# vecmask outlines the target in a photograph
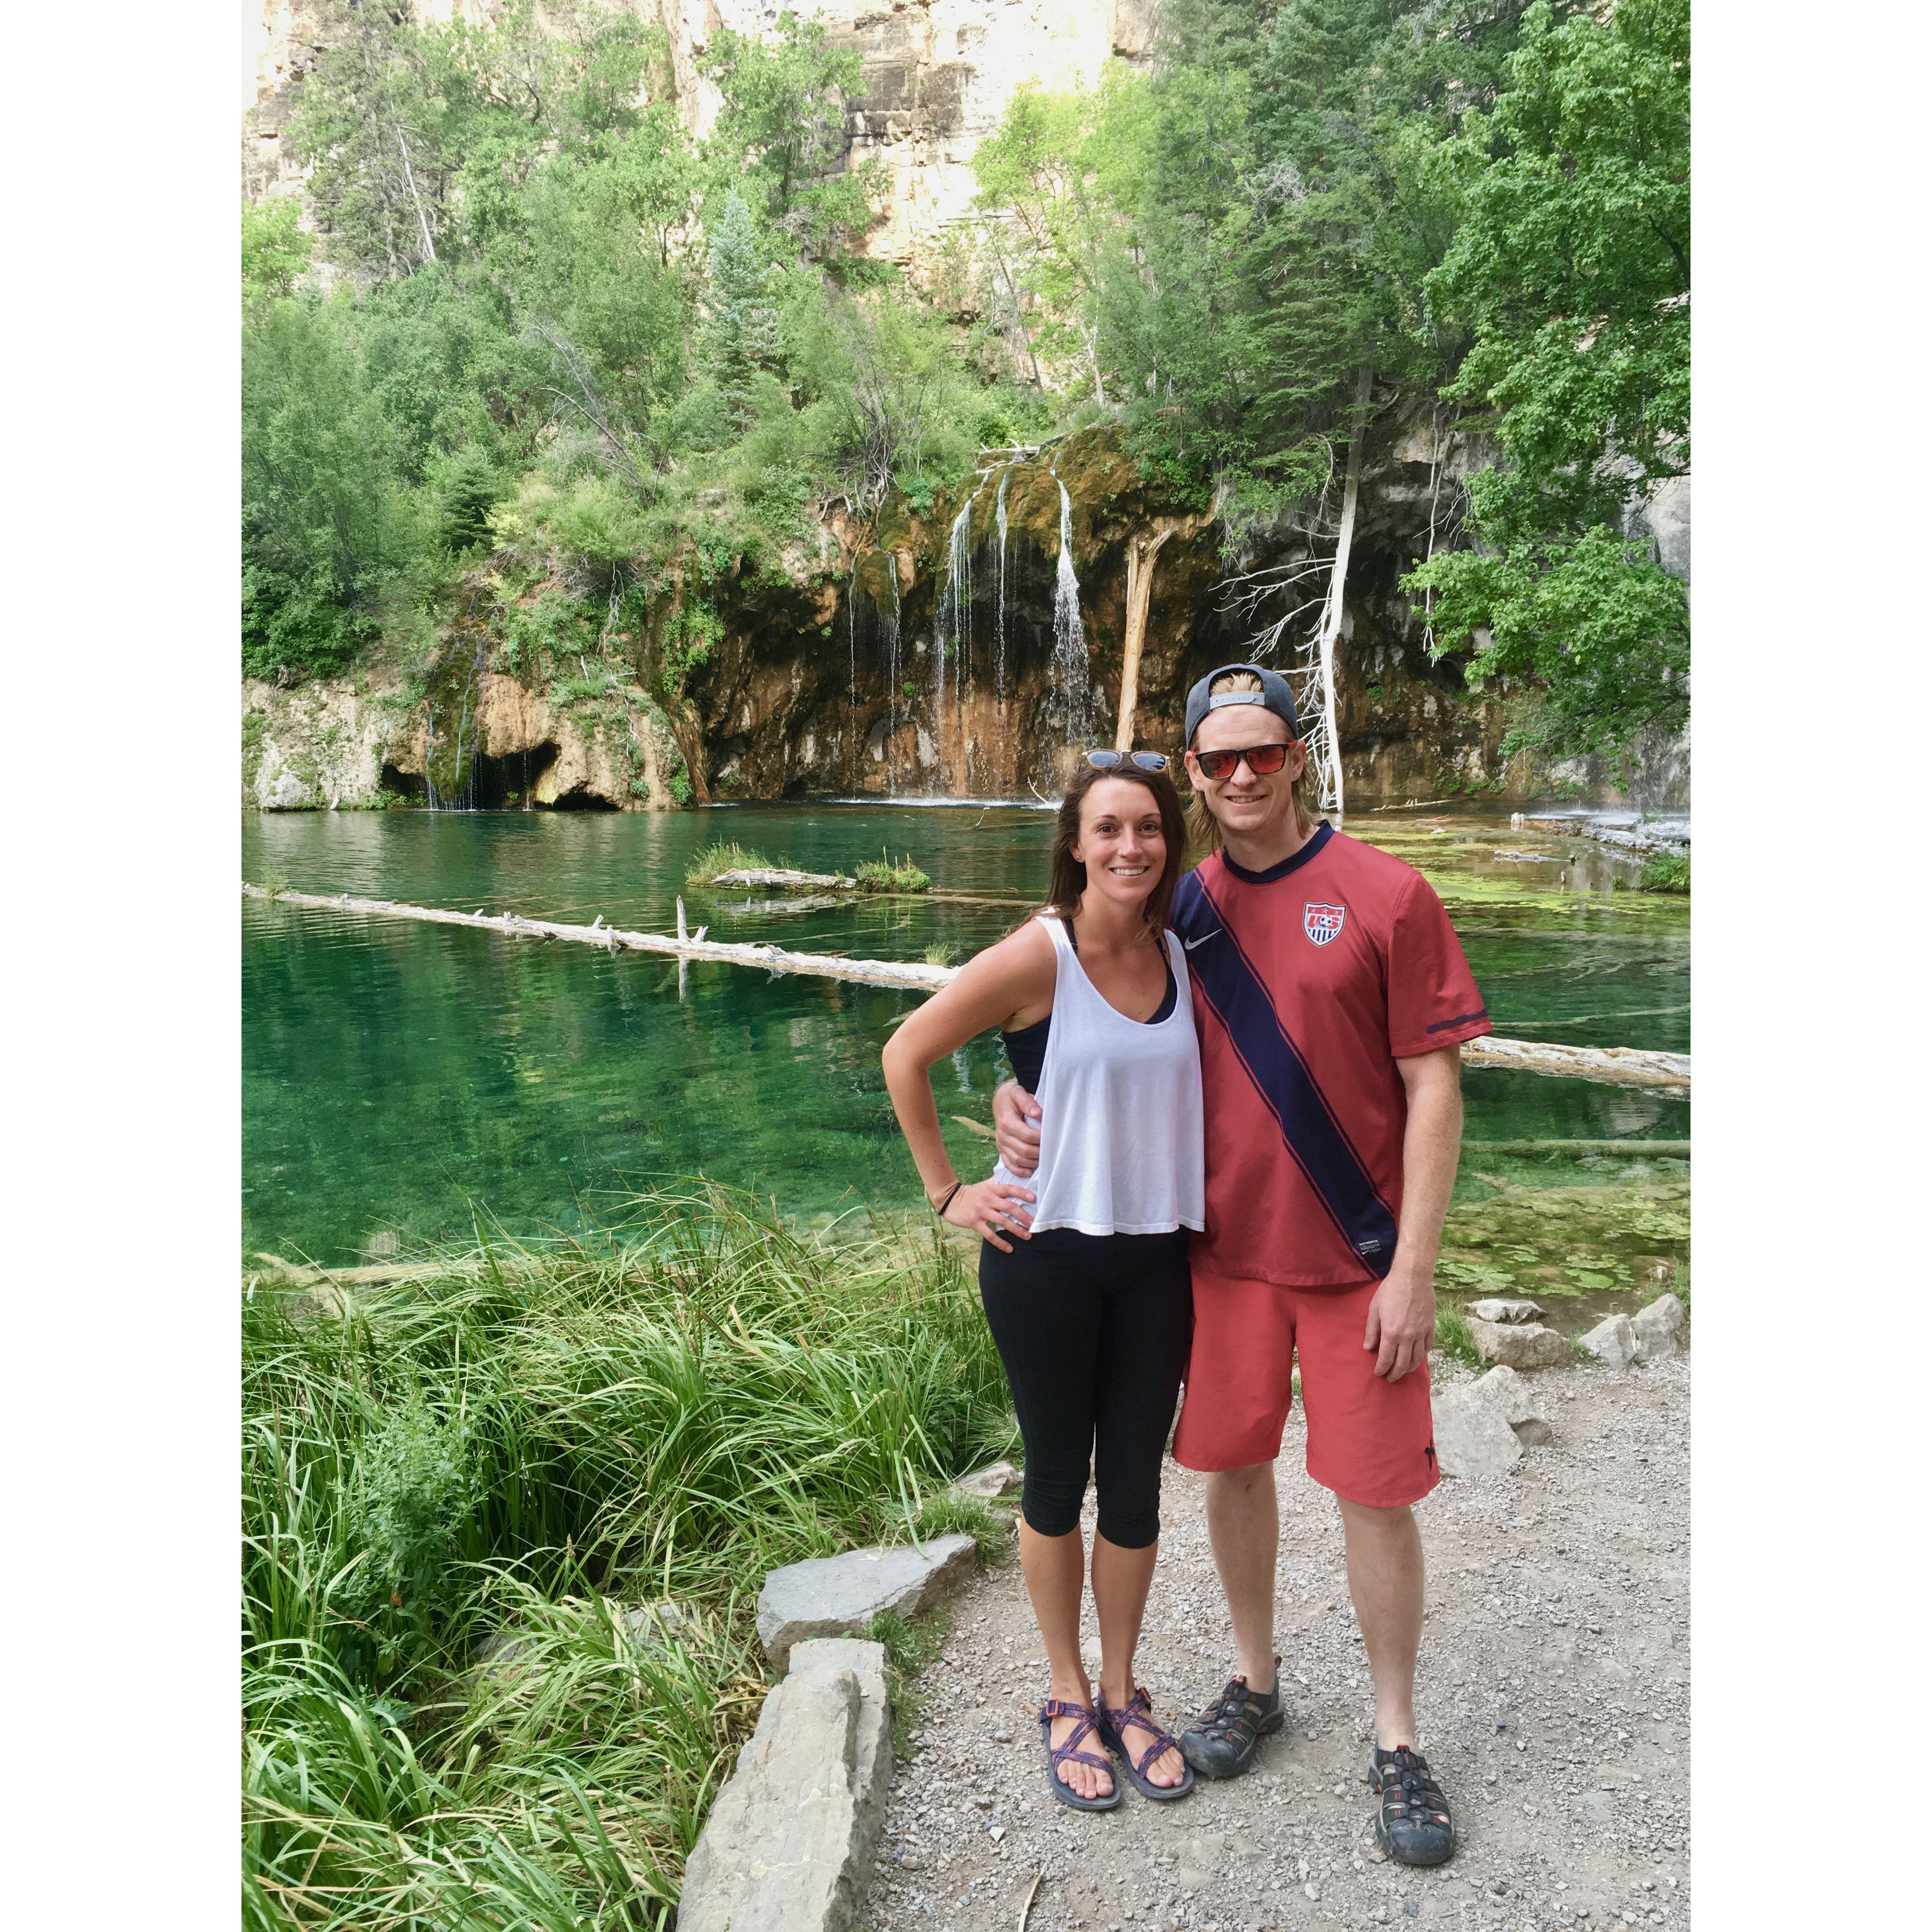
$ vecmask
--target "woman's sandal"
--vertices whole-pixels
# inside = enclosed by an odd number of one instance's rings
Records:
[[[1182,1778],[1175,1785],[1156,1784],[1146,1775],[1147,1768],[1169,1748],[1180,1753],[1176,1739],[1152,1717],[1150,1702],[1144,1687],[1139,1687],[1122,1708],[1112,1710],[1096,1690],[1095,1704],[1099,1737],[1111,1752],[1118,1756],[1130,1778],[1144,1797],[1155,1802],[1168,1802],[1183,1797],[1194,1790],[1197,1778],[1193,1768],[1182,1757]],[[1130,1726],[1148,1732],[1153,1739],[1136,1763],[1124,1736]]]
[[[1049,1698],[1040,1705],[1039,1715],[1048,1756],[1048,1780],[1057,1799],[1071,1808],[1084,1811],[1101,1811],[1118,1808],[1124,1800],[1118,1779],[1112,1792],[1105,1796],[1088,1798],[1075,1792],[1059,1776],[1059,1766],[1069,1759],[1112,1774],[1113,1767],[1108,1760],[1076,1748],[1095,1728],[1096,1720],[1093,1709],[1078,1703]],[[1056,1748],[1051,1742],[1051,1725],[1055,1719],[1072,1717],[1080,1720],[1064,1743]]]

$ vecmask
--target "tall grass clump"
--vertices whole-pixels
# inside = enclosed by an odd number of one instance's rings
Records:
[[[736,871],[776,869],[773,862],[760,853],[731,842],[709,845],[694,856],[687,869],[685,882],[688,886],[700,887],[713,884],[722,874]]]
[[[855,867],[854,876],[858,891],[880,893],[922,893],[929,890],[932,883],[929,875],[906,857],[895,860],[882,855],[881,860],[862,861]]]
[[[1472,1368],[1481,1366],[1481,1360],[1465,1311],[1460,1306],[1444,1304],[1438,1305],[1432,1346],[1436,1353]]]
[[[950,1478],[1010,1446],[1013,1433],[999,1366],[957,1257],[934,1239],[801,1236],[741,1196],[706,1187],[642,1201],[598,1238],[518,1244],[493,1234],[410,1281],[314,1296],[259,1288],[244,1310],[244,1913],[250,1927],[668,1928],[688,1853],[765,1688],[750,1618],[764,1570],[802,1556],[935,1531]]]
[[[1688,895],[1690,889],[1690,860],[1688,852],[1664,850],[1654,853],[1646,862],[1636,878],[1635,887],[1639,891]]]

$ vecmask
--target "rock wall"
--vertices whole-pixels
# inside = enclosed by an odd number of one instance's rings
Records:
[[[468,620],[456,626],[419,681],[244,687],[244,798],[258,808],[314,808],[412,802],[650,809],[686,802],[818,795],[1021,796],[1056,790],[1083,747],[1112,742],[1120,686],[1128,538],[1186,508],[1143,478],[1111,430],[1091,430],[988,464],[920,515],[894,500],[872,529],[856,530],[836,508],[814,548],[796,546],[782,580],[748,586],[720,608],[724,634],[688,677],[676,722],[653,704],[644,644],[634,641],[630,679],[595,699],[560,703],[490,665],[495,639]],[[1338,715],[1348,802],[1355,808],[1467,795],[1616,800],[1593,765],[1502,759],[1512,694],[1470,694],[1456,660],[1430,661],[1423,614],[1396,586],[1427,549],[1449,484],[1490,453],[1464,438],[1434,443],[1424,424],[1394,419],[1371,435],[1340,640]],[[1280,601],[1246,613],[1230,604],[1230,578],[1312,560],[1293,525],[1256,535],[1238,557],[1223,555],[1222,526],[1198,515],[1158,556],[1133,729],[1138,744],[1178,753],[1186,689],[1216,664],[1251,656]],[[1067,492],[1087,673],[1070,676],[1054,620],[1063,483]],[[1636,798],[1652,809],[1688,808],[1688,738],[1648,746]],[[1003,484],[1006,535],[997,528]]]
[[[867,252],[908,264],[950,224],[971,217],[973,154],[1024,80],[1054,90],[1094,85],[1110,57],[1142,64],[1150,56],[1158,0],[790,0],[790,11],[824,20],[832,43],[859,52],[864,93],[852,103],[847,128],[848,163],[878,162],[888,184],[879,220],[867,238]],[[286,130],[302,77],[313,64],[321,13],[314,0],[258,0],[244,18],[242,179],[246,197],[301,192],[302,170],[287,150]],[[668,38],[681,116],[693,134],[708,134],[722,104],[717,88],[699,72],[699,59],[721,28],[753,37],[774,34],[783,7],[774,0],[624,0],[634,13],[662,25]],[[493,0],[410,0],[418,20],[486,21],[497,10]]]

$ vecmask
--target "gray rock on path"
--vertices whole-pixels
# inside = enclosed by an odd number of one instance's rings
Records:
[[[1018,1493],[1022,1486],[1022,1472],[1010,1461],[1000,1461],[960,1478],[950,1486],[958,1494],[983,1500],[995,1500]]]
[[[1544,1446],[1553,1441],[1553,1432],[1530,1388],[1514,1368],[1499,1364],[1469,1386],[1472,1395],[1495,1406],[1524,1446]]]
[[[754,1733],[740,1752],[735,1773],[718,1793],[700,1839],[687,1862],[676,1924],[679,1932],[844,1932],[859,1918],[882,1831],[892,1772],[891,1726],[883,1645],[837,1638],[800,1642],[793,1652],[790,1674],[767,1695]]]
[[[1546,1310],[1532,1300],[1524,1298],[1490,1298],[1469,1303],[1465,1310],[1466,1316],[1486,1322],[1501,1324],[1526,1324],[1536,1322],[1544,1316]]]
[[[1457,1384],[1436,1393],[1433,1402],[1433,1434],[1438,1468],[1443,1475],[1467,1479],[1503,1474],[1521,1457],[1523,1447],[1504,1412],[1504,1406],[1492,1394],[1479,1394],[1480,1384]]]
[[[806,1640],[860,1634],[874,1616],[889,1610],[904,1617],[917,1613],[972,1572],[976,1546],[970,1535],[952,1534],[930,1539],[920,1546],[874,1547],[807,1560],[772,1570],[766,1576],[758,1600],[757,1626],[759,1638],[776,1671],[786,1670],[793,1646]]]
[[[1636,1357],[1637,1341],[1632,1317],[1619,1312],[1609,1316],[1580,1338],[1581,1346],[1591,1354],[1611,1367],[1620,1369],[1627,1366]]]
[[[1570,1344],[1561,1334],[1540,1324],[1499,1324],[1472,1318],[1468,1324],[1479,1356],[1486,1363],[1500,1363],[1518,1370],[1531,1370],[1564,1365],[1574,1358]]]
[[[1634,1339],[1634,1360],[1644,1365],[1674,1356],[1679,1346],[1678,1336],[1686,1316],[1684,1304],[1675,1294],[1667,1292],[1630,1318]]]

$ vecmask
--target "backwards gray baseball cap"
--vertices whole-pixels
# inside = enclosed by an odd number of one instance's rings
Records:
[[[1300,737],[1294,697],[1288,680],[1276,671],[1250,662],[1221,666],[1199,680],[1190,690],[1185,706],[1186,744],[1191,748],[1199,727],[1210,711],[1236,705],[1259,706],[1273,712],[1285,722],[1292,740]],[[1252,672],[1261,680],[1261,690],[1229,690],[1210,695],[1214,682],[1234,672]]]

